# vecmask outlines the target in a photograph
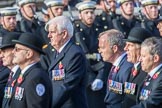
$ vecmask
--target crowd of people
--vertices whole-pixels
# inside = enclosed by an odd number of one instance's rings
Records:
[[[43,20],[39,20],[36,14],[36,0],[18,0],[17,3],[19,9],[12,7],[6,7],[0,10],[0,108],[161,108],[162,106],[162,37],[162,18],[160,12],[161,9],[158,0],[143,0],[139,1],[129,0],[100,0],[96,1],[86,0],[78,1],[75,6],[78,12],[78,19],[71,18],[63,14],[65,8],[69,6],[67,0],[45,0],[42,5],[41,16]],[[140,8],[139,13],[135,15],[134,10],[135,6]],[[96,14],[94,10],[101,8],[101,13]],[[120,14],[115,13],[118,6]],[[18,13],[21,18],[17,20]]]

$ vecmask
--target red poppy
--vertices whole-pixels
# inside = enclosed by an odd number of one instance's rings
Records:
[[[156,79],[159,75],[160,72],[158,72],[153,75],[153,79]]]
[[[16,79],[12,82],[11,86],[14,87],[16,80]]]
[[[63,69],[63,65],[61,61],[59,64],[59,69]]]
[[[135,77],[137,75],[138,71],[135,69],[132,70],[132,75]]]
[[[21,74],[18,79],[18,83],[21,84],[23,80],[23,76]]]
[[[117,66],[114,68],[114,72],[117,73],[119,70],[119,66]]]

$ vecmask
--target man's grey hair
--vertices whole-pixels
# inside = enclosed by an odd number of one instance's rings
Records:
[[[72,37],[73,35],[74,29],[72,23],[68,17],[64,16],[58,16],[52,19],[46,24],[45,29],[47,31],[48,31],[49,25],[54,24],[58,25],[57,26],[57,29],[60,34],[63,30],[67,30],[69,37]]]
[[[124,50],[125,42],[123,40],[124,36],[123,33],[117,30],[113,29],[109,30],[106,30],[108,31],[102,32],[99,36],[99,37],[103,35],[107,35],[107,40],[111,47],[113,47],[113,45],[117,45],[119,48],[119,50],[123,51]]]
[[[153,37],[149,38],[145,40],[144,41],[141,46],[142,47],[147,47],[147,49],[148,49],[150,54],[153,55],[157,54],[158,55],[159,55],[161,62],[162,60],[162,39],[159,37]]]

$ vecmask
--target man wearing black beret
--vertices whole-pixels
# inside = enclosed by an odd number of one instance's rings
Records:
[[[9,103],[10,108],[49,108],[51,107],[52,95],[52,87],[51,82],[48,76],[47,72],[44,71],[41,66],[39,62],[40,60],[40,54],[44,54],[44,52],[42,50],[42,43],[40,42],[38,37],[30,33],[23,33],[18,40],[13,40],[14,43],[16,43],[15,47],[13,51],[14,59],[13,58],[13,63],[17,64],[20,66],[21,72],[19,76],[16,80],[14,84],[13,83],[14,88],[13,90],[13,94],[11,98],[10,105]]]

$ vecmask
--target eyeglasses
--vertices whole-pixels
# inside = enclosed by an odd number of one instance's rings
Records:
[[[21,50],[29,51],[26,49],[24,49],[16,47],[13,49],[17,52]]]

